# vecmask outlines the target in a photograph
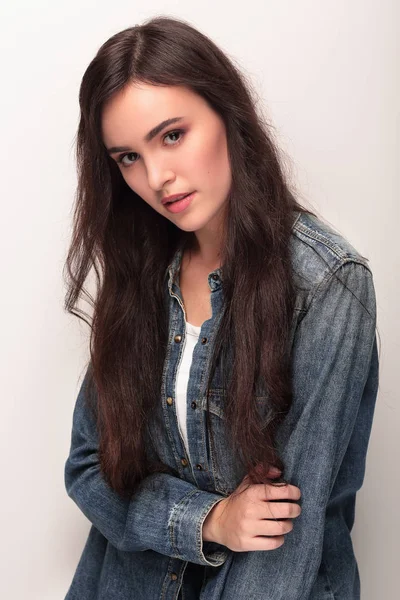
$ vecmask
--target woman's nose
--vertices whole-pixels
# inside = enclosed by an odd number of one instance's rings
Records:
[[[149,187],[155,192],[159,191],[165,187],[167,183],[174,181],[175,175],[173,171],[161,163],[153,163],[147,166],[147,175]]]

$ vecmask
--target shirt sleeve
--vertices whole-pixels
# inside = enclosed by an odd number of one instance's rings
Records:
[[[219,566],[225,562],[229,551],[225,546],[202,541],[202,525],[207,515],[214,505],[224,498],[220,495],[200,490],[194,485],[170,474],[162,473],[151,474],[142,480],[136,493],[129,499],[124,499],[107,484],[100,470],[98,454],[98,442],[97,429],[92,415],[85,402],[87,371],[78,394],[73,414],[70,452],[65,464],[64,476],[67,493],[89,520],[111,544],[120,550],[130,552],[152,550],[171,557],[203,565]]]
[[[285,479],[300,488],[302,513],[293,522],[293,530],[285,536],[284,544],[274,551],[263,551],[260,571],[268,582],[265,588],[265,600],[309,600],[320,567],[324,543],[334,548],[339,542],[333,521],[361,486],[364,474],[366,455],[378,385],[378,361],[376,349],[376,301],[371,271],[360,262],[348,261],[319,285],[306,313],[297,326],[292,349],[293,402],[288,414],[277,433],[277,447],[285,466]],[[345,456],[350,450],[355,463],[347,466],[347,476],[338,475]],[[350,587],[353,582],[343,582],[344,587]],[[233,586],[240,586],[240,581],[231,582]],[[226,599],[232,590],[228,587]],[[327,529],[327,513],[330,521]]]

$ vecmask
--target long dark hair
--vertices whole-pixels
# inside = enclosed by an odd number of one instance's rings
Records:
[[[88,380],[99,433],[99,459],[102,472],[112,488],[121,494],[132,494],[142,479],[151,472],[171,470],[167,465],[149,460],[145,450],[145,433],[149,419],[160,400],[161,381],[168,336],[168,315],[165,300],[165,272],[176,250],[193,239],[193,232],[184,232],[154,210],[127,185],[114,161],[108,156],[101,136],[101,113],[105,102],[133,81],[155,85],[186,86],[204,98],[225,123],[232,178],[222,247],[223,283],[225,306],[212,363],[209,387],[220,352],[233,351],[233,370],[226,392],[225,420],[252,483],[273,482],[266,475],[271,465],[285,470],[274,444],[276,428],[290,408],[292,398],[288,338],[293,315],[295,292],[292,279],[289,243],[295,210],[315,214],[296,201],[285,174],[282,159],[266,119],[257,109],[254,91],[243,73],[210,39],[183,20],[160,16],[115,34],[102,45],[84,73],[79,93],[80,119],[77,135],[77,158],[78,178],[72,238],[64,270],[67,288],[65,310],[84,320],[91,328]],[[263,377],[269,393],[272,411],[266,427],[261,429],[255,405],[255,381]],[[85,280],[93,267],[97,286],[95,298],[84,288]],[[78,300],[85,296],[93,309],[92,318],[78,307]]]

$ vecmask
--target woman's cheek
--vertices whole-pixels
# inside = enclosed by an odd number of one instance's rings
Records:
[[[131,172],[130,168],[126,168],[126,173],[122,173],[126,183],[136,194],[143,198],[147,198],[150,196],[149,191],[149,187],[144,179],[143,174],[137,172],[137,168],[135,175]]]

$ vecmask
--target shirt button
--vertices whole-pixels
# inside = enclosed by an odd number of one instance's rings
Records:
[[[201,341],[201,342],[203,345],[207,343],[208,339],[205,337],[203,337]]]
[[[177,343],[180,343],[182,339],[182,336],[181,335],[177,335],[174,337],[174,341]]]
[[[194,409],[196,409],[197,405],[195,401],[194,401],[192,402],[191,403],[191,407]]]
[[[181,459],[181,463],[185,468],[188,464],[188,463],[187,459],[183,458]]]
[[[173,399],[170,397],[168,397],[167,399],[167,403],[170,407],[173,403]]]
[[[196,467],[198,470],[202,470],[203,468],[201,464],[197,464]]]
[[[171,573],[171,580],[176,580],[178,577],[176,573]]]

